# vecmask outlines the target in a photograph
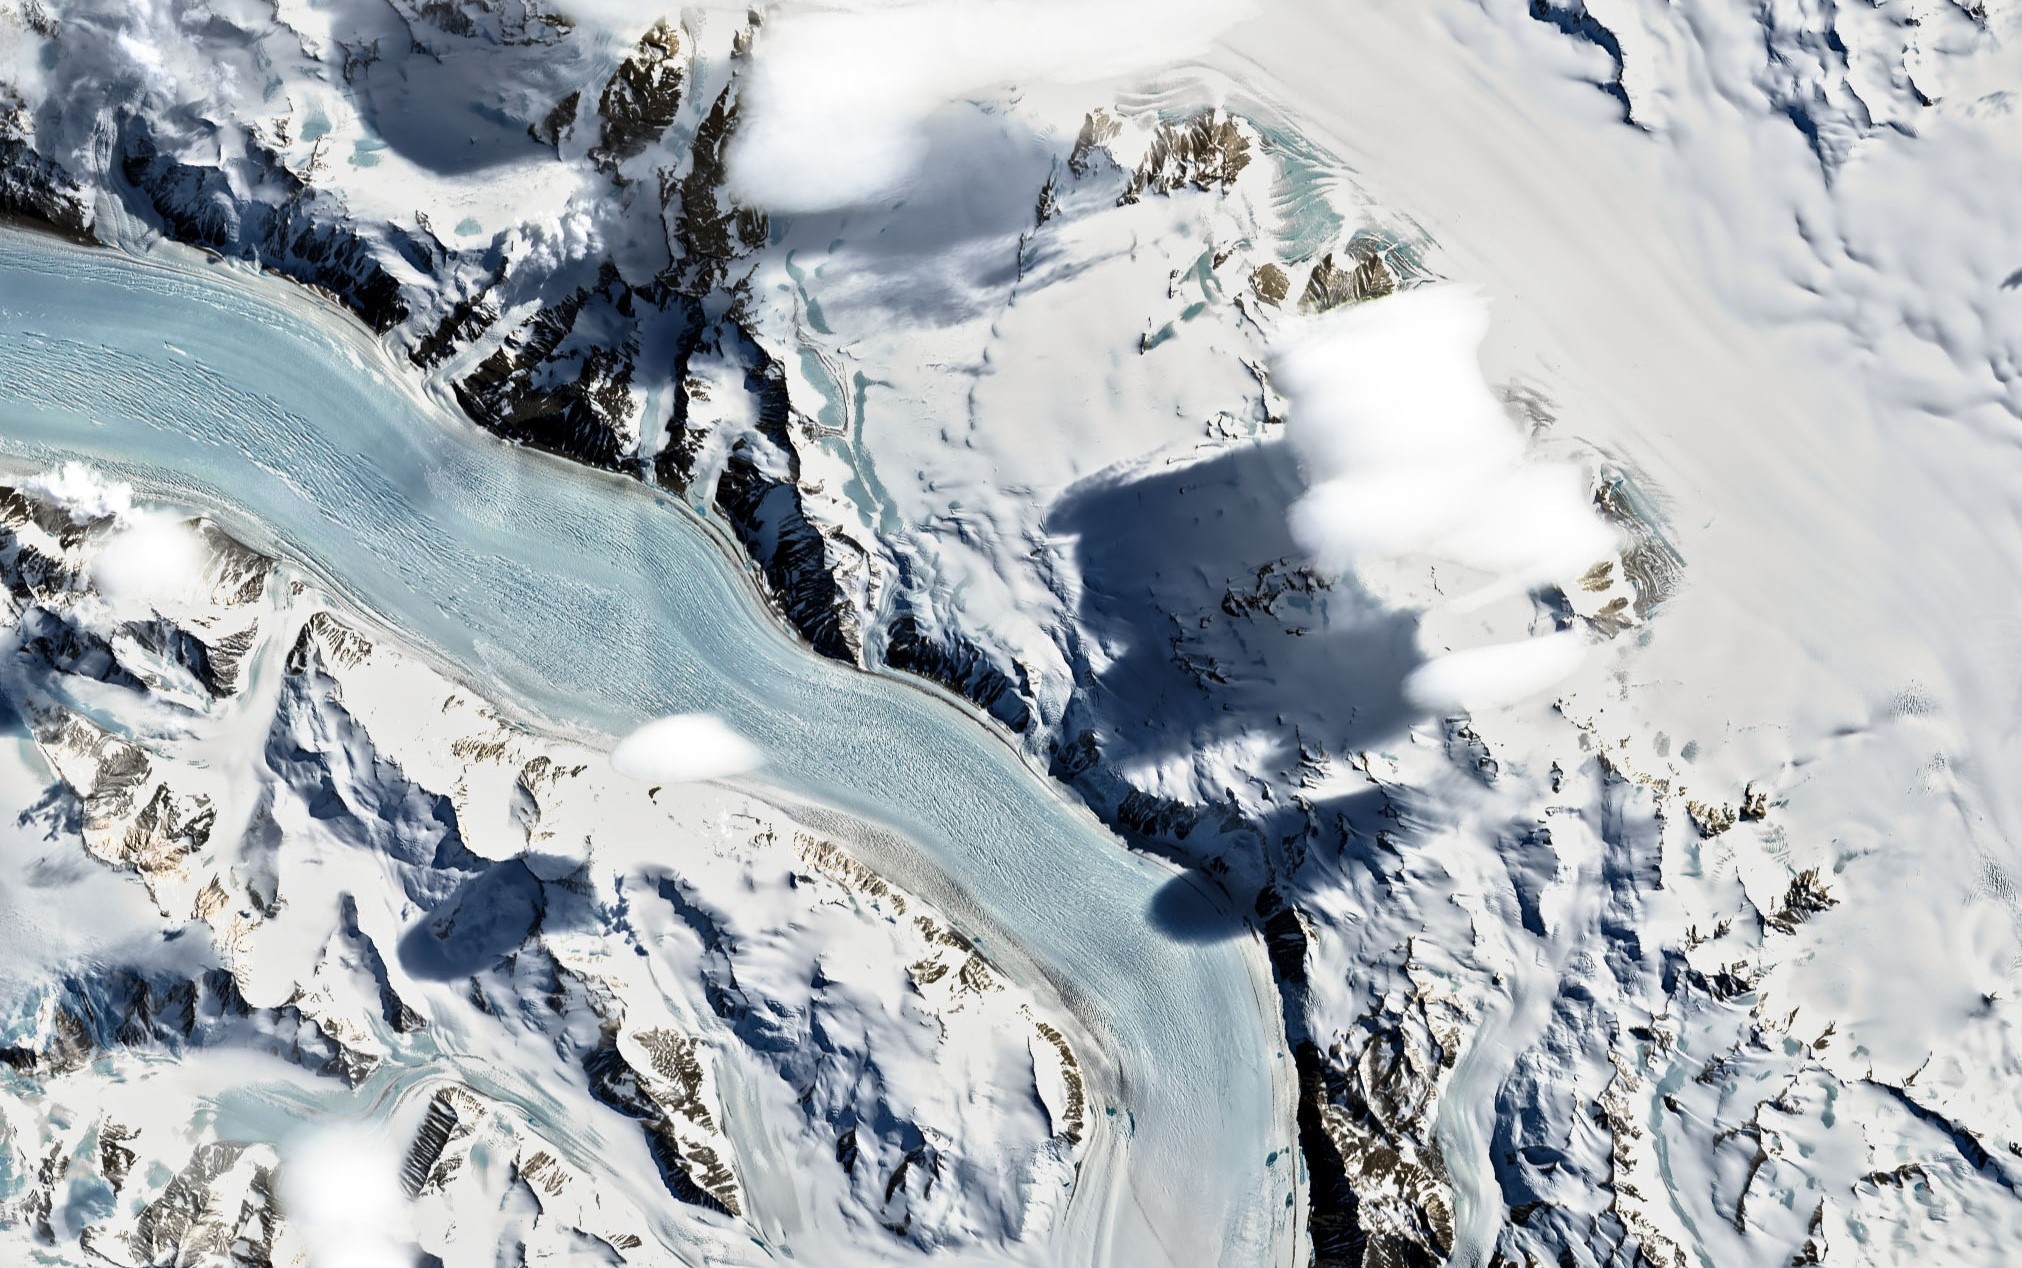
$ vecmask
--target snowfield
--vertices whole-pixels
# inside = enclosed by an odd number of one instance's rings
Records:
[[[1159,1157],[1105,1115],[1182,1057],[1134,1047],[1114,965],[1075,974],[1069,934],[992,896],[987,846],[845,840],[819,864],[779,842],[848,837],[758,791],[814,762],[822,741],[685,720],[636,738],[621,768],[740,781],[658,788],[612,771],[607,741],[681,703],[646,679],[596,687],[626,701],[603,738],[516,731],[504,757],[457,756],[441,704],[566,717],[565,688],[416,602],[413,631],[351,631],[343,603],[263,591],[241,708],[158,663],[185,642],[51,615],[144,608],[214,650],[240,620],[190,596],[215,540],[59,465],[79,453],[188,506],[236,500],[203,466],[358,501],[323,512],[347,543],[388,507],[425,556],[470,548],[425,508],[528,505],[503,465],[453,464],[431,431],[392,488],[290,470],[291,426],[232,396],[222,455],[204,451],[207,378],[174,376],[175,354],[52,338],[51,254],[0,293],[0,450],[26,471],[13,532],[76,507],[62,603],[15,600],[20,839],[1,894],[22,1036],[0,1197],[60,1246],[165,1247],[87,1127],[167,1067],[149,1193],[181,1172],[281,1228],[290,1148],[271,1104],[330,1108],[330,1080],[381,1089],[338,1152],[468,1160],[409,1185],[404,1236],[451,1261],[456,1222],[654,1245],[686,1262],[836,1236],[861,1253],[1194,1264],[2005,1264],[2022,1233],[2017,761],[2022,397],[2022,9],[2004,0],[1359,0],[1344,4],[855,4],[649,13],[609,4],[127,5],[0,3],[0,210],[131,255],[136,287],[248,289],[255,266],[334,298],[376,341],[357,373],[494,435],[577,463],[623,533],[554,526],[553,548],[630,561],[639,515],[688,516],[739,557],[810,655],[935,682],[1138,851],[1182,870],[1117,919],[1145,982],[1215,982],[1201,1084],[1151,1083],[1200,1113],[1243,1070],[1218,1140],[1276,1141],[1255,1156]],[[386,989],[430,1024],[400,1033],[355,982],[416,899],[434,797],[475,860],[525,860],[497,903],[603,905],[511,962]],[[100,1064],[52,1075],[56,987],[90,964],[232,982],[245,1005],[206,1043],[91,1038]],[[549,1061],[595,1102],[570,1043],[616,999],[660,1009],[730,972],[798,1020],[759,1041],[703,1002],[611,1038],[631,1078],[622,1157],[566,1105],[513,1090]],[[329,736],[322,681],[403,779],[322,817],[270,737],[323,727],[322,762],[377,769]],[[727,887],[705,901],[575,816],[617,806],[705,841]],[[958,1010],[906,968],[922,902],[990,950],[993,994]],[[427,568],[322,541],[303,512],[270,543],[341,599]],[[252,807],[357,887],[355,911],[274,899]],[[135,751],[186,764],[135,840],[92,790]],[[505,1048],[441,1086],[403,1074],[442,1033]],[[1123,847],[1074,827],[1058,886],[1102,890]],[[39,868],[122,920],[88,931],[26,899]],[[152,876],[211,812],[221,897],[208,915],[201,868]],[[974,1030],[953,1070],[890,1018],[909,1007]],[[277,1043],[299,1054],[260,1105],[225,1095]],[[535,760],[596,790],[552,824]],[[838,1051],[884,1073],[795,1104]],[[89,382],[117,364],[169,387],[166,401]],[[1065,1060],[1087,1076],[1085,1137],[1067,1130]],[[684,1042],[722,1056],[673,1098]],[[804,874],[855,924],[816,927]],[[594,625],[596,585],[544,597]],[[97,1170],[63,1189],[56,1137]],[[1244,968],[1267,960],[1272,999],[1244,1002]],[[1192,1184],[1198,1239],[1165,1228]],[[522,1262],[576,1252],[522,1230]]]

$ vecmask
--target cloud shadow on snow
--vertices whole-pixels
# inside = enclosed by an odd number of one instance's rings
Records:
[[[1019,277],[1021,236],[1033,227],[1039,194],[1061,153],[1057,141],[1040,136],[1019,120],[962,102],[932,114],[920,128],[921,155],[899,189],[884,197],[832,210],[775,216],[775,232],[822,281],[815,289],[824,308],[834,312],[863,307],[915,325],[957,324],[1004,300]]]
[[[444,176],[468,174],[501,165],[551,159],[554,153],[527,133],[527,124],[578,85],[576,78],[589,68],[574,48],[566,44],[498,44],[482,35],[459,36],[426,24],[411,29],[390,6],[353,2],[339,28],[360,33],[353,46],[357,51],[344,79],[346,89],[367,125],[387,146],[418,166]]]
[[[404,970],[415,978],[432,981],[460,980],[487,970],[522,948],[541,930],[579,923],[584,912],[558,917],[551,904],[555,892],[543,883],[525,859],[517,857],[493,863],[471,876],[404,933],[398,945],[398,958]]]
[[[1074,552],[1082,582],[1080,622],[1112,654],[1083,695],[1108,760],[1161,761],[1247,734],[1270,734],[1295,747],[1301,738],[1338,754],[1363,748],[1401,732],[1410,720],[1402,682],[1419,664],[1413,614],[1383,609],[1347,578],[1324,583],[1301,569],[1302,556],[1285,525],[1285,507],[1304,488],[1292,454],[1281,444],[1253,444],[1208,459],[1084,485],[1070,492],[1047,519],[1049,533],[1079,538]]]
[[[1370,789],[1301,806],[1241,796],[1250,789],[1212,786],[1217,775],[1192,759],[1200,752],[1244,740],[1258,772],[1282,786],[1304,750],[1340,758],[1399,736],[1414,719],[1402,685],[1419,664],[1415,613],[1385,609],[1350,578],[1324,580],[1307,571],[1285,524],[1285,509],[1305,488],[1295,458],[1283,444],[1260,443],[1087,482],[1070,491],[1047,518],[1048,533],[1076,538],[1075,560],[1082,582],[1078,624],[1099,647],[1074,649],[1081,687],[1062,726],[1069,742],[1091,732],[1103,762],[1083,773],[1055,764],[1126,836],[1192,869],[1160,887],[1147,912],[1154,926],[1179,942],[1202,942],[1237,936],[1264,916],[1257,899],[1264,885],[1285,883],[1287,841],[1307,839],[1314,824],[1341,838],[1374,830],[1382,798]],[[1133,796],[1103,771],[1156,769],[1169,775],[1155,796]],[[1193,813],[1164,809],[1180,802],[1208,808]]]
[[[1174,941],[1185,943],[1215,943],[1239,936],[1245,929],[1244,913],[1219,883],[1194,871],[1183,871],[1175,875],[1155,891],[1147,910],[1148,919],[1153,927]]]

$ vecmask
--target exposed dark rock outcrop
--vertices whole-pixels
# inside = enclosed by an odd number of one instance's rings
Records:
[[[270,152],[248,140],[244,170],[254,187],[252,196],[239,196],[223,168],[188,163],[159,148],[151,124],[139,113],[123,110],[118,117],[115,167],[167,236],[228,256],[252,260],[303,283],[329,292],[380,334],[406,320],[411,312],[388,252],[422,273],[428,272],[434,249],[394,226],[384,226],[385,246],[374,245],[355,224],[324,208],[312,190]]]
[[[1312,266],[1298,304],[1302,312],[1317,313],[1382,297],[1428,280],[1430,275],[1411,249],[1389,237],[1364,230],[1356,233],[1338,249],[1326,253]]]
[[[1202,110],[1183,120],[1161,124],[1144,159],[1132,173],[1119,202],[1134,203],[1147,193],[1163,194],[1185,185],[1203,189],[1231,186],[1251,160],[1253,148],[1249,129],[1234,117],[1218,110]]]
[[[1800,870],[1793,878],[1782,900],[1773,911],[1763,914],[1765,926],[1786,934],[1794,933],[1797,927],[1812,917],[1837,906],[1837,900],[1832,897],[1821,879],[1818,868]]]
[[[767,475],[753,459],[749,445],[741,441],[731,453],[713,499],[748,554],[758,563],[773,597],[790,624],[824,657],[854,663],[860,659],[850,608],[827,564],[828,541],[806,517],[802,493],[792,482]]]
[[[1032,723],[1032,713],[1026,699],[1030,689],[1019,666],[1020,682],[1014,682],[981,648],[955,631],[927,632],[915,616],[907,612],[888,626],[884,660],[890,668],[921,675],[968,699],[1014,732],[1025,733]]]
[[[61,165],[39,154],[25,138],[8,128],[4,115],[0,115],[0,216],[20,218],[42,224],[74,238],[85,238],[94,219],[89,199],[77,181]]]
[[[419,1195],[430,1179],[443,1152],[459,1122],[460,1116],[454,1100],[446,1094],[438,1093],[430,1102],[422,1124],[403,1162],[401,1173],[402,1184],[410,1197]]]
[[[35,606],[22,614],[22,650],[59,674],[86,678],[133,690],[145,690],[142,680],[121,664],[112,647],[102,635],[78,624],[66,615]]]
[[[497,309],[483,293],[458,300],[437,324],[417,341],[409,353],[410,362],[422,369],[431,369],[445,361],[461,346],[470,343],[499,317]]]
[[[153,1048],[174,1052],[216,1040],[224,1028],[253,1015],[229,973],[211,969],[189,978],[145,974],[138,969],[109,967],[65,977],[51,987],[46,1023],[22,1028],[24,1033],[0,1051],[0,1064],[19,1072],[63,1072],[80,1068],[101,1052],[117,1048]]]
[[[725,154],[739,115],[734,86],[721,92],[696,130],[687,170],[676,181],[671,174],[663,174],[662,201],[670,218],[670,238],[687,273],[686,288],[703,290],[722,284],[729,262],[764,242],[769,224],[763,212],[734,205],[722,193],[726,177]]]
[[[1624,82],[1624,57],[1619,39],[1613,31],[1592,15],[1582,0],[1531,0],[1529,11],[1533,19],[1552,27],[1564,35],[1593,46],[1606,54],[1612,65],[1612,74],[1594,85],[1619,103],[1623,122],[1634,122],[1633,105]]]
[[[775,453],[763,455],[748,437],[734,442],[712,499],[745,550],[763,572],[769,591],[790,624],[822,655],[854,664],[860,659],[860,642],[852,610],[832,570],[829,539],[806,517],[804,496],[798,485],[799,457],[790,433],[790,405],[785,377],[776,360],[739,327],[727,331],[746,370],[743,382],[757,409],[754,429]],[[768,469],[767,457],[783,459],[786,471],[779,475]]]
[[[684,307],[680,297],[663,297],[634,290],[607,264],[595,287],[583,289],[547,308],[453,386],[458,401],[473,419],[499,435],[605,470],[629,469],[635,452],[637,423],[630,389],[641,350],[637,333],[644,308],[671,307],[678,319]],[[427,355],[439,357],[445,340],[430,337]],[[474,326],[480,314],[473,308],[458,323]]]
[[[668,1119],[669,1110],[648,1091],[639,1074],[620,1053],[613,1034],[607,1033],[599,1045],[584,1055],[583,1064],[592,1095],[615,1110],[642,1123],[652,1155],[667,1191],[679,1201],[730,1215],[731,1207],[704,1185],[708,1177],[692,1174],[694,1164],[682,1157]]]
[[[271,1243],[278,1226],[271,1150],[235,1142],[215,1141],[198,1146],[187,1165],[171,1179],[160,1195],[141,1212],[131,1233],[123,1238],[133,1258],[128,1262],[163,1263],[227,1262],[250,1265],[271,1265]],[[244,1171],[243,1185],[222,1186],[229,1173]],[[87,1235],[86,1246],[105,1258],[104,1250],[92,1244],[98,1239]]]
[[[1312,1183],[1312,1224],[1316,1265],[1344,1268],[1433,1268],[1445,1262],[1454,1241],[1453,1217],[1445,1191],[1447,1181],[1440,1155],[1419,1138],[1431,1135],[1425,1115],[1436,1070],[1423,1068],[1406,1018],[1401,1026],[1377,1029],[1359,1054],[1325,1053],[1308,1040],[1295,1045],[1294,1056],[1300,1079],[1299,1132]],[[1452,1055],[1434,1048],[1432,1058],[1450,1062]]]
[[[138,646],[156,654],[185,671],[214,698],[226,697],[236,688],[241,661],[252,646],[257,630],[251,625],[208,643],[193,632],[167,620],[156,618],[151,620],[126,622],[121,632]]]
[[[527,127],[531,138],[551,147],[559,147],[561,140],[571,132],[576,121],[582,98],[581,91],[567,93],[543,118]]]
[[[602,121],[601,139],[590,155],[599,166],[611,171],[643,151],[675,121],[680,111],[684,81],[683,40],[663,18],[644,34],[634,52],[620,65],[600,96],[597,113]]]

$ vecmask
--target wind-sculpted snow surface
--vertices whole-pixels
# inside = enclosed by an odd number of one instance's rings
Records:
[[[1131,843],[1186,870],[1101,911],[1143,963],[1095,963],[1027,887],[1037,834],[995,846],[1022,898],[1004,906],[995,862],[954,824],[956,893],[867,843],[885,872],[957,911],[972,896],[1008,972],[1023,939],[1075,1016],[1151,1017],[1132,989],[1203,992],[1110,1053],[1086,1044],[1087,1123],[1074,1202],[1114,1174],[1174,1176],[1235,1241],[1100,1230],[1070,1202],[1058,1224],[1091,1260],[1326,1264],[2006,1264],[2022,1235],[2016,802],[2017,426],[2022,420],[2021,10],[2005,0],[1357,0],[1346,4],[832,5],[654,14],[471,1],[447,6],[0,6],[0,210],[137,251],[164,235],[316,285],[364,320],[427,391],[491,432],[656,489],[722,531],[814,652],[930,678],[964,697]],[[524,482],[416,440],[420,472],[375,483],[218,368],[51,335],[51,315],[9,329],[0,432],[38,461],[90,451],[204,496],[203,440],[176,458],[85,420],[141,411],[112,364],[172,388],[167,432],[203,438],[199,397],[228,400],[232,446],[306,446],[314,480],[266,456],[258,496],[297,480],[343,534],[454,555],[469,543],[417,516],[407,480],[486,495]],[[541,647],[514,692],[565,716],[564,691],[625,699],[613,733],[678,709],[716,713],[834,801],[850,775],[715,690],[639,691],[639,665],[689,680],[628,640],[683,598],[614,604],[615,684]],[[155,804],[118,736],[79,729],[67,743],[115,774],[76,814],[87,850],[111,851],[107,815],[149,813],[138,858],[180,852],[225,794],[195,782]],[[616,482],[591,482],[616,528],[561,514],[542,539],[646,570],[665,505]],[[66,675],[159,694],[169,678],[48,612],[23,614],[20,639]],[[244,649],[154,625],[128,636],[211,684],[240,681]],[[1199,1086],[1153,1080],[1164,1114],[1097,1111],[1110,1058],[1117,1071],[1195,1069]],[[1056,885],[1101,902],[1114,845],[1064,826]],[[446,631],[423,603],[401,604],[430,644],[509,664],[532,640]],[[434,569],[329,548],[326,583],[436,580]],[[217,1151],[176,1161],[254,1193],[279,1155]],[[1280,1114],[1273,1132],[1170,1112],[1220,1097]],[[1229,967],[1262,941],[1277,992],[1258,1015]],[[430,1101],[423,1134],[453,1159],[474,1109]],[[594,618],[609,597],[573,586],[538,601]],[[38,923],[44,965],[96,945]],[[869,752],[855,810],[897,788]],[[833,1192],[775,1209],[866,1211]],[[456,612],[528,611],[456,592]],[[1238,1159],[1204,1140],[1273,1142]]]

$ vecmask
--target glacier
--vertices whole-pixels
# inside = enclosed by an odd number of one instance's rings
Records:
[[[133,488],[161,524],[195,512],[314,585],[376,647],[403,648],[549,744],[594,752],[668,712],[718,714],[767,759],[734,784],[961,932],[1075,1054],[1093,1112],[1063,1208],[1021,1207],[1017,1183],[970,1174],[939,1211],[1035,1211],[986,1237],[872,1229],[840,1164],[739,1167],[739,1215],[782,1248],[856,1220],[846,1254],[1092,1262],[1399,1264],[2007,1263],[2017,1217],[2011,655],[2022,247],[2012,97],[2022,13],[1999,0],[1358,0],[1353,4],[801,5],[647,13],[614,3],[22,4],[0,7],[0,209],[104,252],[8,231],[0,246],[0,451],[30,491],[77,458]],[[1314,444],[1327,412],[1283,357],[1330,323],[1397,331],[1411,306],[1463,286],[1487,302],[1484,337],[1396,392],[1399,436],[1465,388],[1503,473],[1579,547],[1538,570],[1512,567],[1517,536],[1406,534],[1409,517],[1477,510],[1487,467],[1420,448],[1388,468]],[[140,952],[21,916],[33,965]],[[262,1118],[201,1163],[242,1188],[277,1165]],[[718,1113],[738,1150],[802,1112],[752,1099]],[[1333,551],[1297,507],[1358,513],[1378,494],[1396,503]],[[449,1141],[466,1112],[454,1095],[375,1131]],[[723,1215],[671,1208],[654,1233],[683,1260]],[[105,660],[42,615],[21,626],[79,669]],[[70,869],[140,930],[160,919],[126,886]],[[24,750],[26,803],[71,777]],[[774,1169],[832,1186],[817,1195],[752,1185]],[[163,677],[111,690],[201,696]],[[420,742],[390,719],[374,742]]]
[[[1076,1006],[1074,1026],[1099,1026],[1102,1040],[1082,1043],[1095,1118],[1089,1147],[1113,1158],[1076,1197],[1095,1209],[1062,1256],[1099,1255],[1112,1238],[1154,1246],[1194,1222],[1193,1238],[1283,1249],[1290,1181],[1256,1173],[1255,1158],[1288,1151],[1290,1084],[1260,951],[1235,943],[1172,946],[1144,917],[1172,870],[1104,844],[1093,818],[1041,784],[1013,750],[919,689],[809,658],[760,615],[750,584],[665,500],[560,463],[528,469],[521,454],[441,421],[382,364],[384,353],[312,302],[156,266],[141,286],[114,260],[17,238],[0,247],[21,319],[38,333],[4,352],[9,457],[44,464],[86,458],[155,495],[214,512],[259,546],[292,547],[317,579],[452,664],[505,689],[512,706],[581,735],[624,735],[639,721],[673,711],[716,713],[760,748],[780,800],[814,828],[837,823],[878,871],[955,914],[969,939],[1007,961],[1006,969]],[[1232,1177],[1218,1204],[1196,1184],[1178,1185],[1168,1163],[1200,1149],[1226,1161]],[[274,363],[301,368],[256,395],[230,385]],[[106,311],[128,315],[123,346],[106,344]],[[212,319],[191,328],[184,305],[201,295]],[[1194,1088],[1202,1069],[1219,1094],[1204,1106]],[[773,1219],[794,1228],[792,1190]]]
[[[526,1256],[701,1254],[724,1263],[752,1220],[776,1251],[816,1232],[765,1195],[768,1175],[816,1176],[803,1154],[842,1159],[825,1240],[847,1247],[853,1221],[924,1248],[962,1249],[1046,1227],[1066,1197],[1075,1147],[1091,1129],[1073,1049],[941,916],[867,871],[831,840],[758,801],[691,785],[648,788],[613,772],[603,754],[532,735],[416,660],[363,635],[301,579],[197,520],[202,556],[170,600],[135,601],[83,587],[131,527],[34,491],[6,493],[7,580],[21,620],[9,641],[8,696],[64,792],[21,820],[19,892],[88,903],[95,874],[62,866],[65,819],[94,859],[134,879],[155,911],[127,917],[124,955],[97,954],[44,980],[25,973],[7,1025],[11,1143],[41,1160],[7,1208],[18,1254],[48,1243],[121,1264],[206,1260],[389,1262],[418,1241],[468,1263],[517,1240]],[[671,1196],[695,1209],[693,1226],[668,1234],[661,1214]],[[345,1247],[362,1236],[386,1242],[367,1256]],[[374,1178],[391,1199],[371,1207]]]

